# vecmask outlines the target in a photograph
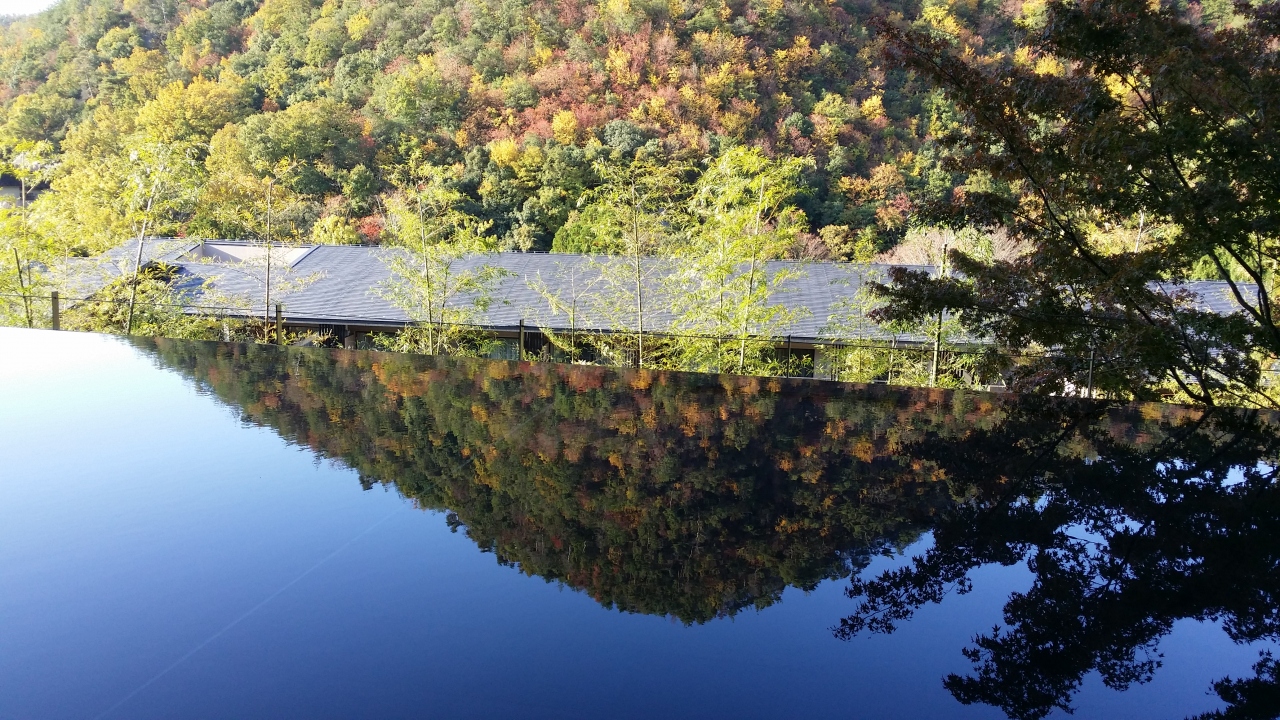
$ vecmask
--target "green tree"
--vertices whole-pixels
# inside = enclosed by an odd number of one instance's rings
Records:
[[[689,210],[695,223],[685,253],[680,291],[673,296],[678,330],[712,336],[716,339],[685,343],[686,353],[704,357],[698,365],[719,371],[733,367],[737,373],[776,370],[772,342],[762,343],[758,339],[776,337],[800,317],[800,312],[777,302],[788,281],[801,274],[796,264],[768,269],[766,261],[782,259],[807,227],[804,214],[792,204],[803,189],[801,175],[809,163],[800,157],[772,161],[756,148],[736,147],[723,154],[702,173],[695,187]],[[734,337],[732,347],[725,348],[719,338]],[[715,362],[708,362],[708,350]]]
[[[1280,73],[1276,5],[1237,5],[1243,21],[1217,30],[1194,23],[1171,5],[1131,0],[1075,3],[1049,0],[1041,31],[1028,34],[1026,46],[1001,58],[977,59],[947,38],[882,22],[879,27],[893,61],[938,83],[961,110],[965,120],[948,139],[964,168],[990,181],[970,185],[931,215],[1004,229],[1031,249],[1025,257],[987,262],[953,250],[954,276],[932,280],[919,273],[897,272],[883,292],[892,301],[882,317],[921,320],[946,308],[963,309],[965,330],[1012,352],[1034,347],[1053,352],[1012,372],[1015,386],[1054,392],[1083,381],[1085,358],[1096,357],[1093,383],[1111,393],[1148,398],[1165,386],[1194,401],[1280,404],[1261,372],[1280,356],[1280,330],[1274,314],[1273,278],[1280,255],[1280,186],[1275,176]],[[1224,315],[1203,307],[1181,284],[1207,266],[1224,283],[1236,312]],[[1167,229],[1130,243],[1116,243],[1097,229],[1154,226]]]
[[[492,241],[484,235],[489,225],[458,209],[464,197],[450,186],[451,170],[423,163],[403,171],[400,193],[387,202],[391,246],[382,257],[394,276],[381,290],[386,298],[406,312],[415,325],[387,340],[394,349],[437,354],[475,351],[484,345],[483,335],[473,326],[480,314],[492,304],[495,285],[507,273],[479,259],[493,250]]]
[[[617,333],[630,334],[634,339],[632,362],[642,368],[646,360],[645,332],[652,333],[656,317],[669,301],[665,287],[672,265],[671,259],[658,255],[674,246],[683,221],[683,205],[687,191],[684,168],[675,163],[660,162],[649,156],[640,156],[633,160],[614,159],[598,161],[594,170],[603,183],[583,198],[588,207],[581,217],[592,224],[587,228],[599,246],[607,249],[609,255],[592,261],[600,273],[599,296],[594,309]]]
[[[584,318],[589,320],[601,277],[596,267],[574,263],[567,265],[558,262],[556,270],[548,283],[540,274],[533,278],[526,278],[526,283],[547,302],[548,312],[535,318],[544,333],[553,344],[566,354],[570,362],[575,362],[580,358],[582,347],[580,331]],[[563,328],[567,322],[567,333],[555,332],[550,326],[555,325]]]
[[[318,195],[340,187],[339,170],[350,170],[363,161],[366,155],[360,141],[363,129],[349,106],[329,99],[299,102],[280,112],[249,117],[241,125],[238,136],[246,150],[248,159],[261,173],[269,174],[273,168],[283,165],[294,169],[287,182],[289,189],[303,195]]]
[[[132,280],[124,331],[125,335],[132,334],[134,312],[148,234],[168,216],[185,211],[193,199],[191,175],[199,171],[200,166],[195,160],[190,145],[153,143],[133,152],[130,157],[133,167],[130,182],[132,192],[126,217],[136,230],[136,250],[130,274]]]
[[[46,142],[23,142],[12,148],[0,162],[0,174],[10,175],[19,181],[18,196],[11,201],[0,202],[0,267],[11,265],[12,271],[0,272],[0,290],[5,296],[0,303],[0,319],[7,324],[19,324],[23,321],[29,328],[35,324],[31,297],[47,284],[45,279],[33,274],[39,264],[33,260],[46,260],[47,254],[45,244],[37,229],[33,227],[29,197],[30,190],[47,177],[51,169],[48,158],[53,148]]]

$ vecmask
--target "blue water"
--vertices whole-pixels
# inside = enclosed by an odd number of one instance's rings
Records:
[[[942,676],[970,668],[959,649],[1000,620],[1003,600],[1030,582],[1026,568],[983,568],[974,574],[974,592],[925,608],[896,633],[836,641],[829,629],[852,609],[842,581],[827,581],[808,594],[790,588],[778,605],[698,625],[605,609],[585,594],[502,566],[463,534],[450,532],[442,513],[420,510],[385,485],[363,490],[355,471],[285,442],[271,429],[242,422],[238,413],[118,338],[0,328],[0,718],[418,718],[423,717],[636,718],[1003,718],[990,706],[961,706],[942,686]],[[1220,706],[1206,691],[1216,677],[1248,674],[1258,649],[1234,645],[1216,625],[1183,621],[1161,645],[1166,661],[1153,682],[1120,694],[1091,679],[1076,699],[1077,717],[1178,718]],[[876,559],[870,573],[904,561],[899,557]]]

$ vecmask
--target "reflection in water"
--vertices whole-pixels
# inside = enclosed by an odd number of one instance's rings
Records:
[[[1000,627],[965,649],[974,673],[944,680],[958,701],[996,705],[1015,718],[1035,718],[1068,706],[1083,677],[1095,670],[1114,689],[1146,681],[1159,666],[1158,642],[1179,619],[1213,620],[1240,642],[1274,641],[1278,631],[1280,498],[1271,466],[1280,449],[1274,417],[1146,404],[1116,407],[1094,402],[782,380],[160,340],[135,340],[164,365],[183,372],[254,422],[358,470],[366,484],[390,483],[421,507],[447,511],[449,522],[506,565],[586,591],[604,606],[698,623],[775,603],[787,587],[812,588],[823,580],[851,576],[852,613],[834,629],[839,637],[890,631],[917,608],[969,587],[968,573],[984,565],[1028,563],[1035,579],[1030,591],[1009,597]],[[1280,711],[1276,664],[1264,655],[1253,679],[1220,681],[1214,688],[1237,717],[1275,717]],[[935,543],[911,565],[871,579],[857,576],[873,555],[904,547],[931,530]]]
[[[848,594],[859,602],[855,612],[841,622],[836,634],[846,638],[865,630],[887,632],[924,604],[938,602],[952,588],[966,590],[968,573],[982,565],[1027,562],[1034,576],[1031,589],[1011,596],[1004,608],[1004,626],[978,637],[964,655],[975,664],[973,675],[947,677],[946,686],[960,702],[993,704],[1015,718],[1042,718],[1055,708],[1067,708],[1084,675],[1097,670],[1106,685],[1119,690],[1148,680],[1159,666],[1158,642],[1181,618],[1218,622],[1236,642],[1274,641],[1280,628],[1280,500],[1274,465],[1280,446],[1274,417],[1242,412],[1201,413],[1177,407],[1144,405],[1116,409],[1029,397],[1009,406],[1000,424],[942,442],[927,442],[909,448],[913,457],[945,474],[960,502],[937,515],[933,526],[935,545],[906,568],[871,579],[855,579]],[[1255,667],[1258,677],[1248,682],[1220,681],[1214,689],[1232,704],[1234,714],[1205,717],[1276,717],[1280,712],[1277,664],[1265,653]]]

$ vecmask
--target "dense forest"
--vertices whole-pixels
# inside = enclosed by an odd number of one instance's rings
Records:
[[[161,166],[173,179],[154,233],[206,237],[262,236],[268,183],[274,187],[279,237],[378,242],[385,229],[386,198],[422,163],[446,171],[473,216],[493,223],[487,232],[509,249],[550,249],[586,191],[600,182],[593,165],[602,157],[627,160],[638,154],[693,170],[736,144],[757,147],[770,157],[805,158],[804,178],[795,199],[814,235],[828,225],[828,245],[811,240],[810,252],[839,255],[851,232],[883,248],[899,237],[916,196],[948,194],[962,179],[943,169],[933,135],[954,116],[943,96],[903,72],[885,68],[865,24],[874,13],[899,13],[978,48],[1007,45],[1019,19],[1035,13],[1036,2],[1013,12],[985,0],[926,3],[810,0],[717,1],[450,0],[384,1],[238,0],[68,0],[43,14],[9,21],[0,31],[0,154],[48,185],[31,218],[78,252],[95,252],[129,237],[131,215]]]
[[[146,235],[396,245],[417,256],[399,268],[414,321],[445,324],[422,308],[459,256],[500,250],[587,252],[613,256],[619,277],[649,255],[680,256],[704,295],[722,299],[697,327],[742,337],[771,335],[776,278],[759,283],[752,270],[765,259],[906,260],[944,267],[940,278],[898,270],[865,303],[876,323],[932,328],[948,316],[964,334],[1008,355],[1030,352],[1041,359],[1006,372],[1009,387],[1054,392],[1076,383],[1083,357],[1106,365],[1109,391],[1134,398],[1169,393],[1198,402],[1279,405],[1280,329],[1273,306],[1280,199],[1273,163],[1280,140],[1280,10],[1271,2],[898,0],[604,1],[444,0],[212,2],[67,0],[45,13],[0,25],[0,171],[40,196],[0,211],[5,321],[33,324],[30,295],[50,292],[59,263]],[[1234,306],[1211,311],[1178,284],[1191,279],[1223,280]],[[644,297],[611,297],[642,325]],[[132,309],[140,268],[121,270]]]

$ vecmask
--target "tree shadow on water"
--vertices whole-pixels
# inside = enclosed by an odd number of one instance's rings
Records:
[[[1161,666],[1160,641],[1182,619],[1219,623],[1236,643],[1273,643],[1280,628],[1280,500],[1275,464],[1280,436],[1274,415],[1224,410],[1201,411],[1156,405],[1111,406],[1045,398],[1022,398],[999,425],[961,438],[921,443],[903,450],[945,473],[958,502],[935,519],[933,546],[904,567],[869,579],[855,578],[846,592],[858,605],[833,631],[845,640],[864,632],[889,633],[925,604],[941,602],[946,594],[971,590],[970,573],[983,565],[1025,563],[1034,577],[1029,591],[1012,593],[1003,607],[1003,625],[976,637],[963,653],[973,665],[972,673],[948,675],[943,684],[962,704],[992,704],[1018,720],[1042,718],[1056,709],[1071,712],[1071,701],[1085,676],[1096,671],[1106,686],[1118,690],[1149,681]],[[1212,687],[1227,707],[1199,718],[1273,718],[1280,715],[1278,663],[1264,651],[1251,679],[1219,679]]]

